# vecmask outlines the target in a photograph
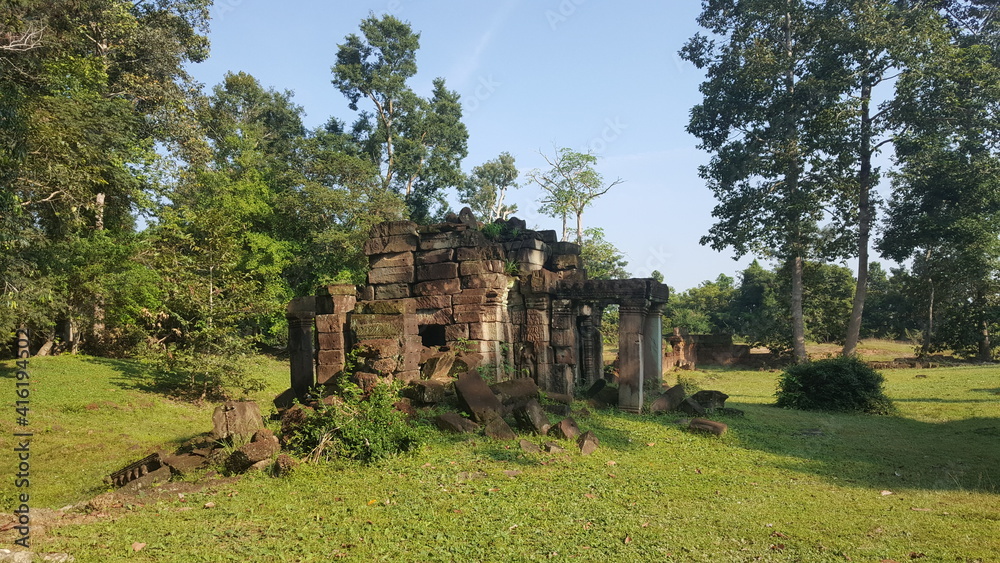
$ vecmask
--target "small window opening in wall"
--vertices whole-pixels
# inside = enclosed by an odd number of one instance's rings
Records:
[[[445,334],[445,327],[442,325],[422,325],[418,327],[418,332],[421,337],[423,346],[428,347],[438,347],[446,345]]]

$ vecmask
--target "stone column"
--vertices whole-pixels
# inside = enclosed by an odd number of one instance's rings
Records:
[[[589,387],[598,379],[603,378],[603,362],[601,340],[601,335],[599,329],[600,319],[594,317],[595,310],[600,310],[588,305],[582,305],[580,309],[582,320],[580,325],[581,353],[581,370],[583,383]]]
[[[662,386],[663,367],[662,362],[662,326],[661,305],[652,305],[646,315],[643,327],[643,382],[655,382],[657,386]]]
[[[632,412],[641,412],[643,401],[643,329],[645,314],[645,302],[623,302],[620,306],[619,335],[619,408]]]
[[[288,305],[286,311],[289,328],[288,348],[290,359],[290,370],[291,388],[299,398],[304,398],[315,382],[314,375],[314,347],[315,297],[301,297],[293,299]]]

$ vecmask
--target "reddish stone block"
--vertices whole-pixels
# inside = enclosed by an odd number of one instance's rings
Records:
[[[342,370],[344,366],[328,365],[317,366],[316,379],[316,383],[320,385],[325,385],[331,382]]]
[[[481,340],[506,341],[506,324],[499,322],[486,322],[482,323],[469,323],[469,338],[473,340]]]
[[[355,307],[354,313],[359,314],[401,315],[415,313],[415,301],[409,297],[405,299],[364,301],[358,302]]]
[[[412,283],[415,279],[413,266],[398,266],[394,267],[375,268],[368,272],[368,280],[369,284],[381,284]]]
[[[548,266],[555,270],[572,270],[581,269],[583,266],[581,258],[579,255],[554,255],[550,257]]]
[[[345,316],[338,314],[325,314],[315,316],[315,324],[317,332],[323,333],[343,332],[345,321]]]
[[[344,314],[352,311],[355,305],[357,298],[355,293],[339,295],[331,295],[332,307],[332,312],[335,314]]]
[[[456,259],[459,261],[502,260],[506,260],[506,254],[501,246],[491,244],[491,245],[479,247],[465,247],[456,249]]]
[[[544,325],[529,325],[526,327],[525,340],[531,342],[548,342],[550,339],[550,331],[548,326]]]
[[[507,275],[500,273],[491,273],[472,276],[462,276],[461,287],[464,289],[476,289],[480,288],[495,289],[506,289],[508,281],[511,279]]]
[[[370,238],[395,236],[396,235],[417,235],[419,226],[415,222],[402,220],[403,221],[390,221],[377,224],[371,227],[369,234]]]
[[[420,296],[413,298],[416,310],[425,309],[440,309],[451,308],[453,303],[453,295],[428,295],[426,296]]]
[[[383,254],[403,252],[411,252],[416,250],[419,240],[415,234],[406,234],[372,238],[366,241],[363,246],[363,251],[366,255]]]
[[[469,339],[469,324],[454,324],[445,326],[445,337],[446,341],[456,341],[462,339]]]
[[[560,347],[573,347],[576,343],[576,335],[574,330],[552,330],[550,339],[553,346]]]
[[[424,251],[418,251],[415,256],[415,264],[419,266],[422,265],[433,264],[452,261],[453,257],[455,253],[454,249],[448,248]]]
[[[403,350],[403,343],[397,338],[376,338],[365,340],[359,343],[361,347],[367,349],[366,355],[374,357],[392,357],[401,354]]]
[[[351,316],[350,327],[357,340],[382,339],[400,337],[407,333],[404,318],[411,315],[376,315],[355,314]]]
[[[319,350],[343,350],[346,348],[345,341],[345,337],[343,332],[334,332],[324,333],[318,333]]]
[[[369,256],[369,265],[371,269],[381,268],[414,266],[414,253],[410,252],[402,252],[398,253],[382,254]]]
[[[342,350],[320,350],[317,355],[317,360],[319,365],[330,365],[343,367],[345,360],[345,352]]]
[[[369,366],[377,372],[383,374],[390,374],[396,371],[398,364],[398,360],[395,358],[381,358],[371,362]]]
[[[416,279],[419,281],[425,281],[443,279],[458,278],[458,264],[454,262],[442,262],[442,263],[422,265],[416,268]]]
[[[411,293],[409,284],[405,283],[399,283],[397,284],[387,284],[383,285],[367,286],[369,288],[373,288],[373,293],[371,299],[364,300],[384,300],[401,299],[410,297]]]
[[[418,296],[437,295],[447,295],[459,293],[462,289],[458,279],[444,279],[428,281],[417,283],[414,287],[414,294]]]
[[[539,325],[550,326],[550,318],[548,313],[543,310],[528,309],[526,312],[527,318],[527,323],[529,326],[534,325]]]
[[[453,315],[456,323],[461,323],[503,322],[504,311],[501,307],[493,305],[458,305],[453,307]]]
[[[449,309],[426,309],[418,310],[417,315],[417,325],[449,325],[453,322],[452,309],[448,308]]]
[[[476,260],[462,262],[459,269],[460,275],[464,276],[475,275],[479,275],[489,273],[505,273],[505,263],[500,260]]]
[[[577,355],[574,348],[554,347],[554,362],[558,364],[573,365],[577,365]]]

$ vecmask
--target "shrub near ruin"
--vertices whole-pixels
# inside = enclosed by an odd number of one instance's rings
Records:
[[[778,407],[808,410],[886,414],[894,413],[894,407],[883,391],[884,377],[857,357],[837,357],[792,366],[782,373],[776,395]]]
[[[289,447],[298,454],[314,461],[321,459],[344,458],[370,463],[416,449],[420,443],[419,432],[409,424],[404,414],[393,407],[393,403],[398,400],[396,390],[386,383],[379,383],[367,396],[363,396],[360,389],[344,377],[338,383],[341,399],[329,405],[321,403],[314,411],[309,412],[288,441]]]

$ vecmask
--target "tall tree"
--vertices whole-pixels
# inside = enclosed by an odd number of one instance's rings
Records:
[[[443,188],[458,186],[463,178],[459,165],[467,153],[467,130],[461,120],[462,112],[458,94],[446,88],[444,78],[434,79],[431,98],[420,98],[406,83],[417,72],[416,53],[421,34],[413,32],[409,24],[389,15],[378,18],[373,14],[361,22],[361,36],[350,34],[338,48],[336,64],[332,67],[333,83],[347,98],[351,109],[359,112],[359,101],[366,100],[374,109],[361,111],[351,130],[359,148],[379,169],[383,190],[393,189],[404,196],[414,220],[427,220],[431,205]]]
[[[589,279],[607,280],[614,279],[622,279],[630,276],[626,268],[628,263],[621,251],[612,243],[604,238],[605,234],[603,228],[588,228],[584,233],[583,243],[581,247],[581,256]]]
[[[605,183],[603,176],[594,169],[598,158],[591,153],[580,153],[567,148],[560,148],[554,156],[542,155],[550,167],[547,171],[533,170],[528,173],[530,179],[539,185],[546,194],[541,201],[541,212],[553,217],[562,217],[562,240],[568,240],[567,218],[571,215],[575,215],[577,244],[582,244],[584,240],[584,232],[582,218],[584,211],[593,204],[595,200],[624,181],[619,178],[609,183]]]
[[[504,151],[496,158],[474,168],[471,174],[465,183],[459,190],[459,198],[461,202],[469,205],[475,214],[486,222],[492,222],[498,219],[506,220],[517,211],[517,205],[505,203],[508,190],[518,189],[516,181],[518,174],[514,161],[514,157]]]
[[[801,0],[706,0],[697,23],[714,35],[715,39],[697,33],[681,50],[680,55],[708,73],[700,88],[705,100],[693,108],[687,130],[701,141],[699,147],[713,155],[709,163],[698,170],[719,202],[712,214],[718,220],[701,242],[719,250],[732,247],[738,257],[750,253],[773,257],[788,264],[791,275],[790,303],[793,350],[796,361],[807,361],[803,311],[803,261],[816,252],[822,241],[818,225],[824,218],[824,205],[832,199],[834,187],[827,182],[827,156],[814,134],[818,113],[832,102],[822,83],[806,66],[823,40],[817,26],[815,5]]]

